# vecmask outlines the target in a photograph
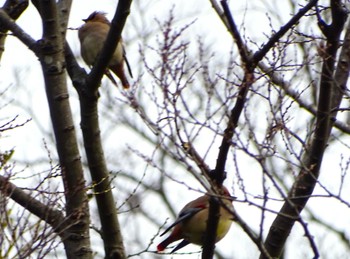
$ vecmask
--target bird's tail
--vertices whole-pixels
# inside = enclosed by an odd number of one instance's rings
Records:
[[[160,252],[164,251],[167,246],[171,243],[175,241],[170,235],[169,237],[160,243],[157,247],[157,251]],[[189,244],[190,242],[184,239],[169,253],[174,253],[176,251]]]
[[[123,64],[124,63],[113,66],[110,66],[109,68],[121,81],[122,85],[124,89],[128,89],[130,86],[130,85],[124,71]]]
[[[166,238],[166,239],[157,245],[157,251],[159,252],[164,251],[167,246],[172,242],[174,241],[169,238]]]

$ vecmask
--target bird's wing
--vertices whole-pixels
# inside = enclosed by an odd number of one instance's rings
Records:
[[[118,86],[117,83],[112,75],[108,69],[106,69],[105,74],[115,86]]]
[[[170,230],[170,229],[184,220],[185,220],[191,217],[200,211],[206,208],[204,207],[196,207],[194,208],[184,208],[180,213],[178,217],[175,222],[168,227],[160,236],[162,236]],[[178,248],[179,249],[182,247]]]
[[[129,74],[130,74],[131,78],[133,78],[133,76],[132,72],[131,67],[128,60],[126,56],[126,52],[124,47],[122,44],[123,52],[123,57],[127,66]]]
[[[190,242],[184,239],[185,240],[183,240],[170,252],[171,254],[185,246],[189,244]]]

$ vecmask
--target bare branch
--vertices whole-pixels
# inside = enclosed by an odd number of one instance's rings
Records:
[[[85,88],[79,88],[83,85],[75,84],[82,81],[72,80],[80,96],[81,116],[81,127],[83,135],[85,149],[87,156],[88,164],[92,179],[94,183],[94,192],[97,193],[96,198],[99,214],[101,221],[103,238],[106,258],[125,258],[126,256],[122,237],[117,212],[110,182],[110,176],[107,167],[103,149],[99,123],[96,93],[102,77],[112,55],[121,37],[122,30],[125,24],[128,15],[130,11],[131,0],[121,0],[119,2],[104,46],[95,65],[87,78]],[[69,51],[68,45],[66,45],[66,60],[70,61],[69,69],[71,77],[76,78],[84,72],[77,66]]]
[[[37,55],[38,55],[38,51],[37,42],[28,34],[19,27],[3,9],[0,9],[0,22],[2,26],[5,30],[10,30],[13,34],[15,36],[20,40],[30,49]]]
[[[85,188],[85,182],[72,115],[68,97],[67,83],[65,73],[64,42],[58,21],[59,21],[56,1],[51,0],[49,1],[41,1],[35,3],[42,18],[43,28],[43,36],[39,43],[39,55],[44,77],[51,118],[53,126],[63,179],[63,183],[65,188],[67,219],[69,228],[64,233],[63,241],[66,251],[68,257],[74,256],[84,258],[91,258],[92,254],[90,246],[89,227],[89,213],[88,200]]]
[[[60,234],[64,226],[64,217],[62,212],[50,207],[46,204],[44,204],[34,198],[29,194],[25,192],[10,182],[9,179],[1,175],[0,176],[0,192],[14,200],[17,203],[44,221],[50,224],[56,232]]]
[[[282,36],[294,26],[295,26],[300,19],[313,7],[317,4],[318,0],[311,0],[306,6],[300,9],[298,13],[293,16],[285,25],[280,28],[280,30],[270,37],[269,41],[266,43],[264,45],[261,49],[254,54],[254,63],[256,64],[262,60],[265,56],[278,41]]]
[[[28,6],[28,0],[7,0],[4,4],[2,8],[13,20],[17,20],[19,17],[25,10]],[[4,26],[0,26],[0,61],[4,50],[7,33],[8,29],[4,28],[2,27]]]
[[[269,233],[265,241],[265,245],[270,255],[274,257],[279,257],[281,253],[287,238],[296,220],[300,220],[300,214],[306,204],[316,185],[323,157],[324,151],[326,147],[331,130],[331,104],[332,92],[335,86],[333,78],[336,54],[338,49],[340,33],[342,30],[346,19],[344,19],[345,13],[341,5],[333,5],[332,8],[333,21],[332,25],[327,26],[326,30],[321,30],[326,33],[327,41],[327,46],[322,71],[320,85],[320,91],[318,101],[318,106],[314,133],[310,142],[310,147],[306,152],[302,162],[302,168],[288,196],[288,200],[284,204],[272,225]],[[262,254],[260,258],[266,258]]]

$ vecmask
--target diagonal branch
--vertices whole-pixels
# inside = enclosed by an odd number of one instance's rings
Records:
[[[81,160],[69,100],[65,70],[64,49],[64,43],[60,26],[56,1],[52,0],[46,1],[33,1],[40,14],[42,19],[43,33],[42,39],[38,42],[38,55],[40,60],[44,78],[46,92],[56,143],[62,173],[66,202],[65,206],[69,228],[66,229],[65,234],[62,239],[66,252],[68,258],[92,258],[89,230],[89,223],[90,219],[88,201],[85,186],[85,182]]]
[[[227,3],[227,1],[221,1],[222,6],[224,11],[224,17],[226,17],[225,21],[227,21],[228,30],[231,32],[232,36],[235,41],[242,60],[242,62],[244,66],[250,62],[249,53],[248,49],[243,40],[235,23],[231,12]]]
[[[270,37],[269,41],[266,43],[264,45],[261,49],[254,54],[254,63],[256,64],[262,60],[265,56],[284,34],[290,30],[295,24],[297,24],[300,19],[312,8],[317,4],[318,0],[311,0],[311,1],[297,12],[285,25],[280,28],[280,30]]]
[[[333,21],[331,25],[325,25],[324,21],[319,21],[320,26],[326,26],[321,28],[327,39],[327,43],[321,76],[315,127],[315,130],[309,145],[311,147],[306,151],[302,161],[302,168],[293,186],[288,195],[288,200],[285,202],[271,227],[265,242],[265,246],[272,257],[279,257],[281,254],[286,241],[291,230],[295,222],[299,220],[301,212],[305,206],[316,185],[324,153],[332,127],[331,116],[332,102],[332,93],[337,86],[334,77],[336,55],[340,41],[340,35],[346,20],[346,14],[339,1],[332,1],[332,17]],[[260,259],[266,258],[263,254]]]
[[[120,0],[118,4],[117,9],[111,24],[111,28],[108,35],[103,49],[96,63],[86,81],[81,79],[86,72],[80,68],[71,52],[68,44],[66,42],[65,51],[65,57],[68,65],[67,68],[69,74],[73,81],[74,86],[78,93],[80,98],[81,120],[81,126],[86,154],[95,192],[99,215],[101,223],[105,254],[105,258],[126,258],[122,235],[117,213],[116,203],[113,195],[109,172],[107,166],[103,148],[99,123],[98,110],[98,100],[96,97],[97,90],[106,67],[121,37],[121,33],[127,17],[130,12],[131,0]]]
[[[90,246],[89,231],[89,217],[88,200],[85,191],[85,183],[82,166],[79,153],[72,116],[69,103],[64,64],[62,36],[58,25],[58,14],[55,0],[47,1],[33,1],[42,17],[43,27],[43,38],[37,42],[26,33],[2,10],[0,10],[0,22],[3,28],[9,30],[39,57],[41,64],[45,82],[46,91],[55,137],[58,154],[60,162],[65,190],[66,201],[66,210],[67,216],[65,219],[66,228],[60,233],[66,252],[68,258],[91,258],[92,255]],[[21,194],[18,190],[14,189],[16,194]]]
[[[60,234],[63,227],[64,217],[62,212],[50,207],[46,204],[44,204],[31,196],[31,195],[25,192],[12,183],[10,182],[8,178],[0,175],[0,193],[4,194],[13,200],[27,210],[49,224],[53,227],[54,231]]]
[[[283,89],[284,93],[295,101],[300,107],[304,109],[312,115],[316,116],[317,110],[313,105],[308,103],[300,97],[300,93],[292,88],[290,83],[283,79],[283,77],[274,72],[275,71],[262,62],[259,63],[259,68],[263,73],[267,75],[273,84],[277,85]],[[345,90],[348,77],[347,74],[348,72],[349,62],[348,58],[350,46],[345,46],[345,44],[349,44],[348,42],[349,38],[345,39],[342,51],[340,62],[338,65],[337,70],[335,77],[338,87],[334,88],[332,101],[333,100],[335,104],[332,104],[332,107],[339,107],[339,95],[341,95],[340,100],[341,100]],[[350,132],[350,127],[343,122],[335,119],[336,115],[332,115],[334,127],[343,132],[349,134]],[[347,37],[350,37],[350,33],[346,33]],[[335,108],[331,110],[339,110]]]
[[[11,19],[16,20],[19,18],[19,17],[25,10],[28,6],[28,0],[7,0],[3,6],[2,8],[8,15]],[[5,48],[4,50],[5,44],[5,42],[7,35],[8,28],[4,28],[1,22],[0,31],[0,61]]]
[[[259,62],[267,53],[280,38],[300,20],[305,13],[313,7],[317,1],[313,0],[308,5],[301,9],[295,17],[294,17],[275,34],[272,37],[273,40],[269,40],[262,49],[258,51],[253,55],[253,59],[246,58],[244,53],[249,53],[250,51],[244,49],[248,49],[245,45],[239,44],[242,42],[240,39],[237,28],[230,13],[229,8],[226,1],[221,1],[229,21],[228,23],[230,27],[227,29],[232,29],[237,32],[232,34],[235,40],[238,44],[238,48],[245,48],[240,52],[243,53],[243,57],[241,56],[244,68],[244,73],[245,73],[237,98],[234,108],[231,111],[227,128],[225,130],[217,161],[216,170],[218,174],[223,173],[224,171],[228,152],[231,145],[231,141],[235,129],[238,124],[238,121],[246,101],[246,97],[251,85],[254,83],[254,71]],[[217,177],[222,179],[224,177]]]
[[[304,8],[300,9],[298,13],[275,34],[271,36],[270,40],[258,51],[251,58],[247,56],[250,51],[246,45],[244,45],[236,25],[234,21],[226,0],[222,0],[221,4],[223,8],[226,19],[219,14],[225,25],[227,26],[233,37],[239,50],[240,55],[244,72],[244,77],[238,93],[235,105],[231,111],[227,127],[224,132],[224,134],[220,148],[215,169],[215,172],[218,185],[220,186],[225,178],[225,170],[228,152],[231,146],[232,138],[245,104],[247,95],[250,88],[254,82],[254,72],[258,64],[279,39],[299,21],[317,2],[317,0],[312,0]],[[215,231],[217,227],[219,218],[219,205],[215,203],[214,199],[211,199],[209,213],[208,227],[206,233],[205,244],[203,250],[202,258],[212,258],[215,245],[216,232]],[[217,5],[213,5],[216,11],[218,11]],[[267,255],[263,249],[264,255]]]
[[[8,30],[12,32],[14,36],[15,36],[24,44],[30,49],[37,55],[38,55],[38,51],[37,42],[28,34],[20,27],[16,24],[14,20],[12,20],[10,16],[2,9],[0,9],[0,22],[1,26],[4,30]]]

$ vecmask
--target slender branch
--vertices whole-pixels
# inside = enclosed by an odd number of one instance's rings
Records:
[[[262,241],[256,234],[247,224],[236,212],[233,213],[234,217],[234,221],[238,222],[238,223],[244,231],[250,238],[255,244],[259,249],[264,256],[269,259],[272,259],[265,247]]]
[[[293,99],[299,106],[307,111],[311,114],[316,116],[317,110],[314,106],[301,99],[300,93],[294,90],[291,86],[290,82],[285,81],[282,77],[275,73],[273,69],[272,69],[262,62],[259,62],[259,69],[268,76],[272,83],[282,88],[286,95]],[[338,64],[335,79],[338,83],[337,82],[338,87],[333,91],[333,96],[337,92],[344,93],[348,77],[347,75],[350,64],[349,57],[350,53],[348,50],[350,46],[346,47],[345,46],[346,43],[347,45],[349,40],[350,43],[350,32],[348,32],[347,34],[348,40],[345,41],[342,49],[342,53],[344,53],[340,55],[341,60]],[[336,115],[332,115],[332,120],[334,127],[341,131],[345,133],[350,133],[350,127],[346,124],[342,122],[335,119]],[[339,100],[339,98],[335,96],[332,100]],[[332,107],[340,106],[336,104],[333,104]],[[348,29],[350,31],[350,30],[350,26]]]
[[[232,16],[227,5],[227,1],[221,1],[222,5],[223,5],[225,10],[225,14],[229,16],[229,26],[235,30],[235,33],[232,33],[239,48],[244,49],[243,54],[242,60],[244,67],[245,77],[244,75],[243,81],[238,94],[236,103],[233,109],[232,108],[227,128],[226,128],[217,161],[216,169],[217,173],[224,172],[225,165],[233,133],[238,123],[239,118],[244,106],[246,99],[247,94],[250,87],[254,81],[254,71],[258,63],[267,53],[273,46],[287,31],[289,29],[298,22],[305,13],[312,8],[316,1],[313,0],[306,6],[299,11],[297,15],[296,15],[274,35],[272,37],[273,40],[269,40],[262,49],[256,52],[253,59],[247,59],[244,53],[248,53],[250,52],[245,50],[248,48],[242,45],[241,37],[237,33],[239,32],[234,28],[238,28],[234,23]]]
[[[53,227],[54,231],[60,234],[61,230],[63,226],[64,218],[62,212],[50,207],[50,206],[39,201],[9,181],[9,179],[5,177],[0,175],[0,192],[13,200],[27,210],[49,224]]]
[[[254,71],[258,64],[279,39],[299,21],[317,2],[317,0],[312,0],[304,8],[300,9],[298,13],[275,34],[271,36],[270,40],[258,51],[253,55],[253,59],[248,57],[249,50],[245,45],[234,22],[233,17],[230,11],[226,0],[222,0],[221,4],[223,8],[226,19],[222,19],[235,40],[236,44],[241,56],[244,73],[244,77],[238,93],[235,105],[231,111],[227,128],[225,129],[216,164],[215,172],[218,185],[220,186],[225,178],[225,168],[228,152],[232,142],[231,141],[239,119],[245,104],[247,95],[250,88],[254,81]],[[216,230],[218,222],[218,214],[219,206],[216,206],[213,201],[210,204],[208,225],[205,243],[203,250],[202,258],[212,258],[213,252],[215,245]],[[216,9],[217,12],[218,10],[217,6],[213,5]],[[268,255],[268,253],[264,253],[264,255]]]
[[[280,38],[296,24],[307,12],[317,4],[318,0],[311,0],[308,4],[299,10],[285,25],[280,28],[280,30],[270,37],[268,42],[264,44],[264,46],[258,51],[254,54],[254,59],[253,57],[255,64],[256,64],[262,60]]]
[[[28,6],[28,0],[7,0],[4,4],[2,8],[8,15],[8,16],[12,18],[10,19],[17,20],[19,17],[25,10]],[[7,28],[3,28],[2,23],[0,23],[0,61],[5,48],[5,43],[8,29]]]
[[[37,43],[32,37],[19,27],[3,9],[0,9],[0,23],[2,27],[3,28],[12,32],[14,36],[15,36],[38,56],[38,52]]]
[[[224,12],[224,16],[226,17],[227,25],[230,27],[228,28],[232,35],[236,43],[239,52],[244,66],[250,62],[249,59],[249,54],[248,49],[243,40],[235,23],[232,15],[228,5],[227,1],[221,1],[221,5],[222,5]]]
[[[221,186],[226,176],[225,173],[225,169],[227,157],[234,131],[238,123],[239,118],[245,104],[248,91],[254,80],[254,76],[253,73],[255,68],[255,64],[251,62],[251,60],[246,57],[246,51],[242,51],[242,57],[241,55],[245,73],[242,84],[240,88],[234,108],[232,109],[227,128],[225,129],[214,172],[214,178],[218,186]],[[216,234],[216,230],[218,225],[219,205],[215,204],[215,201],[211,198],[209,210],[209,217],[207,227],[205,242],[203,249],[202,258],[212,258],[214,253]],[[236,27],[228,8],[226,1],[221,1],[222,5],[225,6],[226,14],[230,16],[230,26],[235,29]],[[233,33],[237,44],[242,43],[240,36]],[[237,48],[241,48],[239,44]]]
[[[332,127],[331,118],[332,100],[332,93],[335,86],[334,73],[336,56],[340,40],[340,35],[346,20],[346,14],[339,1],[332,1],[332,17],[333,21],[331,25],[327,25],[321,20],[318,21],[327,39],[327,43],[321,77],[316,120],[315,131],[309,144],[310,148],[306,151],[302,161],[302,168],[293,186],[288,195],[288,198],[282,207],[271,227],[265,242],[265,246],[270,254],[274,257],[280,256],[288,236],[296,220],[300,220],[300,214],[306,204],[316,185],[324,153]],[[260,259],[266,258],[263,254]]]
[[[335,82],[335,86],[332,93],[332,100],[331,109],[336,111],[332,113],[332,118],[335,118],[339,109],[342,98],[347,90],[347,83],[349,78],[350,68],[350,23],[348,23],[343,42],[336,69],[334,76]],[[350,134],[350,127],[339,122],[333,119],[332,122],[334,126],[343,131]]]

